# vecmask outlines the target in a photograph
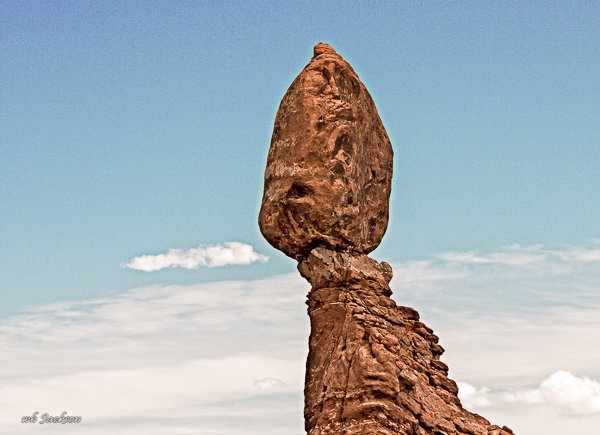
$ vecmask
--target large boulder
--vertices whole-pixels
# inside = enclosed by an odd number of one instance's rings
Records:
[[[284,96],[277,113],[265,173],[264,193],[259,218],[260,231],[272,245],[289,256],[299,260],[307,257],[311,250],[317,247],[367,254],[378,246],[386,230],[388,222],[388,205],[391,187],[393,153],[389,139],[370,94],[350,65],[329,45],[321,43],[315,46],[313,58],[293,82]]]

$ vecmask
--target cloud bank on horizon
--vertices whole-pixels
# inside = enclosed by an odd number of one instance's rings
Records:
[[[155,286],[133,289],[114,297],[31,307],[19,315],[0,321],[0,410],[0,432],[19,434],[31,430],[18,422],[35,411],[83,416],[77,430],[81,434],[103,434],[108,429],[126,435],[172,433],[235,434],[302,434],[302,392],[309,326],[304,303],[309,286],[296,272],[260,280],[216,282],[192,285]],[[433,327],[447,350],[442,359],[450,365],[450,376],[458,381],[464,406],[527,435],[592,434],[600,423],[600,337],[595,333],[600,327],[600,243],[590,245],[549,249],[539,246],[509,246],[493,252],[445,253],[426,259],[395,264],[392,285],[396,302],[419,309],[424,322]],[[63,433],[64,427],[44,427],[49,434]]]
[[[166,268],[181,268],[190,270],[202,267],[207,267],[211,268],[232,265],[246,265],[258,262],[267,262],[269,257],[255,252],[252,246],[244,243],[236,242],[226,242],[221,244],[206,246],[201,246],[187,250],[177,249],[169,249],[165,254],[136,256],[122,266],[126,268],[147,272],[159,271]]]
[[[513,388],[505,391],[493,391],[488,387],[477,388],[469,383],[458,382],[460,392],[459,396],[465,408],[480,409],[504,403],[519,403],[525,405],[544,404],[559,409],[562,415],[573,417],[582,417],[596,415],[600,415],[600,382],[584,376],[576,376],[566,370],[559,370],[542,381],[538,388],[530,389]]]

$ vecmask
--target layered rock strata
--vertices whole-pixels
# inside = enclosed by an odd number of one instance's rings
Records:
[[[432,330],[419,320],[419,314],[411,308],[399,306],[390,298],[391,266],[369,258],[367,254],[378,246],[387,228],[392,166],[391,145],[370,95],[349,64],[327,44],[317,44],[313,58],[288,89],[278,110],[265,173],[265,185],[259,220],[260,231],[272,245],[298,261],[298,270],[312,285],[307,302],[311,325],[305,387],[305,427],[308,434],[436,434],[507,435],[513,433],[509,428],[493,425],[486,419],[463,408],[458,397],[457,384],[447,377],[448,367],[440,360],[443,350]]]

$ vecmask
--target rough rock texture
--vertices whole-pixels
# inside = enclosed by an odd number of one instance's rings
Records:
[[[390,297],[391,268],[386,262],[379,263],[365,255],[379,245],[387,226],[392,164],[391,145],[369,94],[350,66],[327,44],[317,44],[313,58],[289,88],[278,111],[265,174],[265,187],[259,222],[262,233],[272,245],[299,261],[298,270],[312,285],[307,302],[311,325],[305,387],[305,426],[308,434],[436,434],[507,435],[513,433],[509,428],[492,425],[484,418],[463,409],[457,395],[457,384],[447,377],[448,367],[440,359],[443,350],[432,330],[420,321],[418,313],[411,308],[398,306]]]
[[[317,248],[298,266],[299,272],[313,285],[307,301],[311,325],[305,389],[305,425],[308,434],[441,434],[512,435],[512,430],[493,425],[487,420],[462,408],[456,383],[447,376],[448,366],[439,359],[444,350],[438,343],[438,338],[431,329],[419,321],[419,314],[411,308],[399,306],[389,297],[392,293],[388,285],[392,277],[392,269],[386,262],[379,263],[365,255],[333,251],[326,248]]]
[[[297,260],[307,256],[312,248],[321,246],[367,254],[378,246],[386,230],[388,221],[388,205],[392,172],[392,147],[369,93],[349,64],[328,45],[319,43],[314,50],[314,57],[294,81],[284,96],[277,113],[265,174],[265,185],[259,223],[262,234],[276,248]]]

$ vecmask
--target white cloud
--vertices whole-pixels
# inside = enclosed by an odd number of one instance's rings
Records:
[[[476,251],[458,252],[449,252],[441,254],[438,257],[443,260],[452,263],[459,263],[475,265],[499,265],[523,267],[536,266],[549,262],[561,262],[559,261],[581,263],[600,262],[600,249],[592,247],[568,247],[561,249],[548,249],[540,245],[524,246],[516,244],[506,246],[499,251],[487,253],[481,253]]]
[[[470,409],[474,409],[483,408],[489,406],[491,403],[488,397],[487,397],[490,390],[486,387],[480,388],[479,389],[472,385],[468,383],[464,382],[457,382],[459,390],[459,397],[464,407]]]
[[[178,267],[186,269],[196,269],[201,266],[210,268],[231,265],[245,265],[257,262],[267,262],[269,257],[256,253],[251,245],[238,242],[226,242],[221,245],[203,246],[186,250],[176,249],[169,249],[165,254],[136,256],[123,266],[127,268],[149,272],[157,271],[167,268],[173,268]]]
[[[506,391],[499,394],[498,397],[499,401],[502,401],[510,403],[519,403],[528,405],[535,404],[539,404],[544,402],[544,400],[539,390],[540,389],[514,389],[512,390]]]
[[[439,258],[452,263],[477,264],[491,264],[513,266],[526,266],[535,263],[542,262],[548,258],[544,252],[537,252],[530,249],[524,250],[517,245],[506,247],[503,251],[484,254],[480,254],[475,251],[459,252],[448,252],[440,255]]]
[[[0,321],[0,432],[19,434],[31,431],[17,421],[36,410],[84,416],[84,421],[75,431],[85,435],[112,432],[126,435],[151,434],[267,434],[290,435],[303,433],[302,394],[309,325],[304,302],[309,286],[296,272],[261,280],[217,282],[185,286],[155,286],[133,289],[115,297],[32,307],[20,315]],[[443,359],[451,368],[450,376],[459,381],[460,394],[466,406],[480,412],[495,423],[506,424],[522,435],[594,434],[600,423],[597,388],[600,377],[600,336],[594,332],[600,330],[600,269],[593,259],[595,247],[546,248],[539,246],[514,246],[494,252],[471,254],[491,261],[454,261],[462,256],[446,254],[396,265],[392,287],[397,303],[418,308],[425,323],[434,328],[446,350]],[[55,435],[64,433],[64,428],[48,426],[43,431]],[[558,370],[590,376],[582,379]],[[535,261],[521,260],[533,254]]]
[[[460,398],[466,408],[476,410],[504,403],[511,403],[525,405],[536,405],[545,404],[560,410],[561,414],[573,417],[581,417],[595,415],[600,415],[600,382],[586,377],[578,377],[565,370],[559,370],[548,377],[536,388],[509,387],[503,390],[494,391],[487,387],[478,388],[468,383],[458,382]]]
[[[302,387],[308,329],[304,300],[309,285],[294,273],[264,280],[219,282],[185,286],[158,286],[134,289],[115,297],[79,302],[65,302],[31,308],[20,315],[0,321],[0,433],[20,433],[28,428],[17,424],[20,418],[35,411],[83,416],[83,423],[76,429],[77,433],[106,433],[109,427],[116,433],[131,435],[151,433],[256,434],[296,434],[302,431]],[[64,428],[48,426],[43,431],[53,434],[64,434]]]
[[[255,380],[254,385],[257,387],[262,390],[266,390],[270,389],[281,388],[285,387],[285,383],[279,379],[273,378],[265,378],[263,379]]]
[[[579,415],[600,414],[600,383],[587,377],[578,377],[567,371],[558,371],[542,382],[539,390],[545,401],[551,405],[561,409],[567,413],[575,415]]]

